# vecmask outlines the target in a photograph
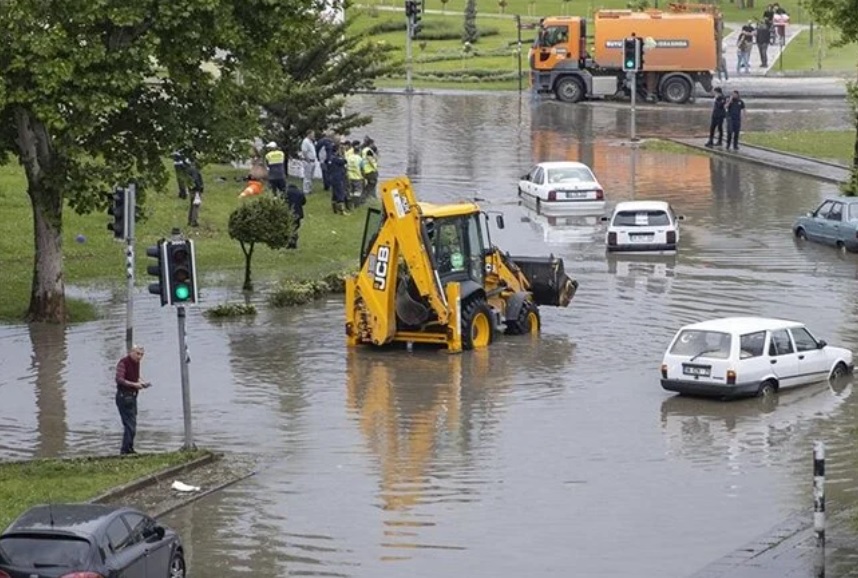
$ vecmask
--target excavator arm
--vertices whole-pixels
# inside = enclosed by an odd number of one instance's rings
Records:
[[[404,178],[387,180],[381,187],[383,221],[358,275],[346,281],[346,303],[351,306],[347,314],[347,332],[350,342],[356,344],[363,339],[379,345],[391,342],[396,332],[396,298],[399,269],[401,262],[407,267],[410,279],[423,301],[432,309],[439,324],[447,325],[450,321],[451,314],[447,296],[432,261],[430,246],[422,220],[421,212],[409,180]]]

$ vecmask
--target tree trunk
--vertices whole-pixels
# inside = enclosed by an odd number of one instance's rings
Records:
[[[63,323],[67,321],[67,314],[64,289],[62,246],[62,213],[64,200],[62,191],[56,185],[58,179],[49,178],[56,161],[55,154],[51,147],[50,137],[45,126],[22,108],[15,110],[16,142],[28,182],[28,192],[33,210],[34,228],[34,262],[30,301],[26,321]]]
[[[245,243],[240,242],[241,247],[245,257],[245,273],[243,287],[243,291],[253,291],[253,285],[251,279],[251,263],[254,247],[254,243],[249,243],[249,247],[246,248]]]

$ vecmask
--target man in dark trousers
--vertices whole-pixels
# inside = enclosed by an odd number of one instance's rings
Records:
[[[294,217],[294,228],[291,237],[287,246],[288,249],[297,249],[298,237],[298,231],[301,225],[301,222],[304,216],[304,211],[303,207],[306,203],[306,196],[295,184],[291,183],[287,186],[286,195],[286,201]]]
[[[723,126],[726,114],[726,100],[720,87],[714,89],[715,95],[711,117],[709,138],[705,145],[707,147],[722,146],[723,138]],[[718,137],[717,143],[714,142],[714,136],[717,129]]]
[[[120,453],[122,455],[135,454],[134,441],[136,434],[137,412],[137,396],[140,391],[152,385],[140,378],[140,364],[144,354],[144,348],[135,344],[126,356],[119,360],[116,368],[115,379],[117,389],[115,399],[122,423],[124,432]]]
[[[330,131],[326,131],[323,135],[316,143],[317,158],[319,159],[323,181],[323,186],[325,191],[329,191],[331,186],[329,174],[330,164],[332,158],[334,154],[335,143],[331,137]]]
[[[766,68],[768,67],[768,58],[767,53],[769,45],[771,41],[771,30],[770,25],[764,22],[759,24],[756,30],[756,40],[761,60],[761,67]]]
[[[199,226],[198,220],[204,187],[202,176],[200,171],[194,163],[190,159],[186,159],[185,166],[188,182],[188,188],[190,195],[190,200],[188,218],[188,226],[195,227]]]
[[[175,151],[171,154],[178,187],[178,197],[181,199],[186,199],[188,194],[187,187],[187,175],[185,171],[185,165],[186,161],[185,156],[181,151]]]
[[[740,97],[739,92],[734,89],[727,103],[727,151],[732,146],[734,151],[739,151],[738,141],[742,123],[745,112],[745,103]]]

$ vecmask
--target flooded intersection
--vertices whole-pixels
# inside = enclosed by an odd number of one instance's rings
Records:
[[[257,476],[173,514],[167,521],[185,537],[193,577],[214,576],[228,568],[235,575],[394,576],[685,576],[771,528],[791,512],[810,507],[810,450],[813,439],[829,444],[829,498],[832,509],[853,503],[855,401],[851,382],[787,392],[768,405],[755,399],[727,404],[673,397],[659,388],[658,369],[665,346],[679,325],[707,317],[743,313],[798,318],[831,343],[858,348],[855,297],[858,257],[792,241],[789,223],[836,187],[793,175],[718,158],[639,151],[632,180],[627,111],[619,105],[569,106],[521,101],[514,95],[453,95],[440,97],[366,96],[354,104],[376,118],[367,130],[382,147],[382,174],[410,173],[421,199],[446,202],[477,196],[485,208],[505,211],[507,228],[491,234],[499,247],[521,254],[561,256],[581,287],[568,310],[543,309],[543,333],[538,339],[502,337],[488,350],[453,356],[432,352],[347,351],[343,342],[341,299],[332,298],[295,310],[262,310],[255,320],[215,322],[192,310],[188,321],[196,439],[201,446],[252,454],[260,460]],[[9,327],[0,328],[0,455],[17,458],[115,451],[121,430],[113,406],[111,372],[123,348],[124,305],[120,296],[98,296],[109,315],[99,322],[67,328]],[[587,161],[603,183],[609,204],[633,198],[669,200],[686,218],[679,255],[667,258],[606,257],[599,220],[550,221],[517,204],[515,182],[533,162],[551,158]],[[157,386],[141,397],[139,446],[146,451],[181,446],[182,422],[173,316],[141,293],[136,301],[138,340],[147,345],[147,373]],[[673,135],[707,123],[707,108],[640,108],[639,133]],[[847,109],[819,112],[817,103],[790,102],[790,128],[844,124]],[[782,103],[748,115],[762,130],[783,127]],[[205,292],[206,304],[238,297],[240,278],[232,286]]]

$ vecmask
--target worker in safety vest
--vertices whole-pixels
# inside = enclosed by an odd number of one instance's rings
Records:
[[[265,163],[268,169],[268,180],[272,190],[277,197],[285,198],[286,188],[286,172],[285,165],[286,159],[285,154],[277,144],[276,142],[272,141],[265,146],[269,150],[265,155]]]
[[[365,184],[364,198],[370,197],[377,198],[378,168],[378,164],[377,153],[373,146],[373,140],[367,139],[364,144],[365,145],[361,153],[363,163],[362,168]]]
[[[348,193],[346,202],[348,209],[360,204],[363,191],[363,186],[362,159],[358,151],[360,141],[354,141],[345,149],[345,158],[347,163]]]

